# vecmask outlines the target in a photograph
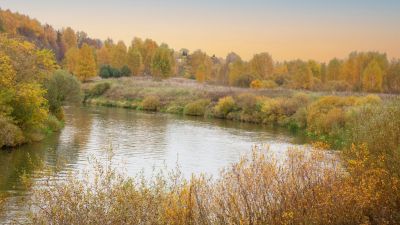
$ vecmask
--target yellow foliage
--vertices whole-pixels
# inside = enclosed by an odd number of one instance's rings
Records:
[[[25,84],[19,84],[16,88],[16,92],[14,101],[12,103],[14,109],[11,115],[15,118],[18,124],[22,126],[23,129],[34,128],[38,128],[46,121],[48,114],[47,100],[44,98],[45,90],[41,89],[38,84],[30,83]]]
[[[226,96],[228,97],[221,98],[219,99],[217,104],[215,107],[215,109],[217,116],[222,117],[226,117],[230,112],[234,110],[235,106],[235,102],[233,98],[230,96]]]
[[[12,88],[15,84],[16,71],[14,69],[11,63],[11,62],[10,58],[6,55],[4,53],[0,52],[0,75],[1,73],[0,80],[0,87],[3,88]]]
[[[96,76],[97,71],[96,62],[94,56],[93,51],[89,45],[85,44],[84,44],[79,51],[79,53],[77,65],[75,73],[79,80],[84,81],[85,81],[90,78]]]
[[[254,89],[259,89],[263,87],[263,84],[261,80],[255,79],[257,80],[253,80],[250,84],[250,87]]]

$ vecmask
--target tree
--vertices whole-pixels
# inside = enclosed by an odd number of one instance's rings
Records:
[[[97,50],[97,62],[98,66],[106,65],[110,65],[111,63],[111,48],[113,47],[108,44],[104,44],[101,48]]]
[[[0,51],[0,88],[3,89],[8,88],[12,88],[15,84],[15,82],[16,72],[12,65],[11,58]]]
[[[136,46],[131,46],[128,51],[127,62],[127,64],[130,70],[132,71],[133,75],[138,76],[142,72],[143,68],[142,57],[139,50]]]
[[[79,61],[79,58],[80,52],[78,48],[74,47],[75,48],[71,48],[66,52],[65,59],[65,67],[70,73],[75,74],[76,74],[77,69]]]
[[[158,49],[158,46],[156,42],[150,39],[146,39],[142,45],[139,49],[142,57],[142,61],[144,66],[144,72],[148,74],[150,74],[152,70],[153,64],[152,62],[155,55]]]
[[[339,80],[340,78],[342,64],[341,61],[336,58],[333,58],[329,63],[327,67],[327,80],[331,81],[334,80]]]
[[[170,49],[163,47],[159,47],[155,53],[154,57],[152,61],[152,72],[153,76],[160,78],[165,78],[169,77],[172,73],[173,61],[172,51]]]
[[[78,78],[78,79],[82,81],[86,81],[88,78],[96,76],[96,64],[93,52],[91,47],[85,43],[79,51],[79,54],[77,67],[76,74],[75,74]]]
[[[67,102],[72,103],[76,103],[80,102],[81,97],[80,86],[80,82],[76,78],[76,77],[64,70],[57,70],[47,81],[46,79],[44,86],[47,90],[45,96],[48,102],[50,111],[54,114],[58,116],[58,119],[62,119],[62,106]]]
[[[272,77],[273,73],[273,68],[274,70],[272,57],[267,53],[261,53],[253,56],[253,57],[249,62],[251,73],[252,73],[259,79],[266,80],[264,79],[269,79]]]
[[[120,76],[125,77],[131,76],[132,74],[132,72],[127,65],[125,65],[121,68],[120,72]]]
[[[211,80],[212,68],[212,61],[210,57],[205,53],[199,50],[197,50],[191,54],[189,58],[189,62],[188,62],[191,68],[191,74],[195,76],[199,68],[200,67],[204,67],[200,70],[203,70],[204,76],[204,81]]]
[[[297,61],[297,62],[293,69],[292,70],[292,74],[293,78],[292,85],[294,88],[309,89],[311,89],[313,85],[313,76],[312,72],[307,63],[301,62],[302,61]]]
[[[197,69],[195,76],[197,81],[201,83],[204,83],[206,79],[206,70],[204,65],[200,65]]]
[[[22,130],[27,131],[34,129],[40,128],[48,117],[47,101],[44,97],[46,91],[40,87],[40,85],[36,83],[21,83],[16,86],[16,90],[14,98],[11,103],[13,110],[11,114],[12,118],[14,118],[18,126],[22,128]]]
[[[362,86],[364,91],[377,92],[381,92],[382,90],[383,76],[383,72],[379,65],[377,61],[374,60],[370,62],[366,68],[363,73],[363,79]]]
[[[127,64],[127,48],[124,42],[123,41],[119,41],[116,45],[111,48],[111,60],[110,65],[115,68],[121,69],[123,66]]]
[[[308,62],[308,66],[310,69],[313,75],[313,77],[318,78],[320,80],[322,80],[321,71],[321,64],[320,64],[314,60],[309,60]]]
[[[396,59],[398,60],[394,60],[390,63],[385,80],[387,91],[395,93],[400,93],[400,59]]]
[[[63,41],[64,41],[66,45],[66,49],[67,51],[72,48],[76,48],[78,43],[76,34],[74,30],[72,28],[68,27],[62,31],[62,35]]]
[[[254,75],[251,74],[247,71],[249,71],[248,67],[249,67],[247,63],[240,60],[230,64],[229,69],[229,84],[233,86],[248,87],[249,87],[251,82],[255,79]]]

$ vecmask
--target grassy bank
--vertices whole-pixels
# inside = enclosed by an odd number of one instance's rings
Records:
[[[85,84],[84,88],[86,95],[85,102],[88,104],[115,107],[121,107],[139,110],[152,111],[227,119],[237,121],[285,127],[293,131],[302,131],[317,140],[328,142],[338,149],[350,143],[349,132],[352,122],[363,107],[379,107],[394,100],[397,96],[385,95],[372,95],[348,93],[336,93],[304,92],[285,89],[263,89],[259,90],[208,85],[201,85],[193,81],[185,79],[170,79],[162,81],[155,81],[144,78],[123,78],[119,79],[107,79]]]

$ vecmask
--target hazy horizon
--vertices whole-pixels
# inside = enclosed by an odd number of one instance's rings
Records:
[[[66,2],[43,0],[32,2],[28,2],[21,0],[0,0],[0,7],[21,13],[37,19],[43,23],[47,23],[58,29],[69,26],[76,30],[85,31],[91,38],[122,40],[128,45],[134,36],[153,39],[159,43],[166,43],[172,48],[177,49],[186,48],[192,51],[200,49],[213,56],[224,57],[230,52],[235,52],[245,59],[249,59],[253,54],[261,52],[269,52],[275,60],[308,59],[314,59],[320,61],[327,61],[334,57],[343,58],[353,51],[375,51],[386,52],[389,58],[400,58],[400,29],[397,29],[400,18],[400,1],[388,0],[384,1],[358,0],[319,1],[315,0],[300,1],[261,1],[257,0],[245,1],[240,0],[226,1],[228,0],[192,2],[177,0],[168,1],[152,0],[144,2],[124,0],[104,1],[73,0]]]

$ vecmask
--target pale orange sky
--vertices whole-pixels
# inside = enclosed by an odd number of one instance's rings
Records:
[[[334,57],[344,58],[352,51],[375,51],[386,52],[390,58],[395,57],[400,59],[400,1],[390,0],[373,1],[369,0],[337,0],[333,1],[315,0],[285,0],[281,1],[241,0],[190,1],[184,0],[150,0],[146,1],[130,0],[99,1],[89,0],[75,0],[65,1],[43,0],[32,1],[16,0],[0,0],[0,7],[23,13],[58,28],[70,26],[76,30],[82,30],[88,33],[91,37],[103,39],[110,37],[116,41],[122,40],[129,44],[133,37],[151,38],[159,43],[164,42],[176,50],[183,48],[191,50],[202,49],[210,55],[214,54],[224,58],[228,52],[234,51],[245,59],[249,59],[253,54],[261,52],[269,52],[275,60],[306,59],[315,59],[321,61],[326,61]]]

